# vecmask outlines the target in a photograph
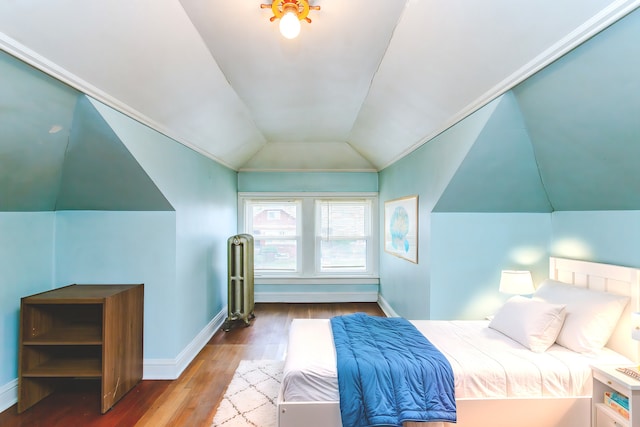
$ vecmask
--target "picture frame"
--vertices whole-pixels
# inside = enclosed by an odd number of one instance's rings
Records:
[[[384,247],[385,251],[393,255],[417,264],[418,260],[418,195],[412,195],[404,197],[390,200],[384,202]]]

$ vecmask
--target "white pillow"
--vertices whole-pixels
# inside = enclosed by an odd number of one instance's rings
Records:
[[[561,304],[553,304],[520,296],[514,296],[509,299],[495,314],[488,326],[500,332],[535,352],[544,352],[554,343],[561,328],[565,317],[565,306]]]
[[[624,309],[629,301],[628,297],[578,287],[549,279],[546,279],[534,293],[533,298],[556,304],[566,304],[566,316],[564,324],[556,340],[558,344],[577,352],[589,352],[603,348],[611,336]]]

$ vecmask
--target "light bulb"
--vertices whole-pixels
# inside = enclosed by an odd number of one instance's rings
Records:
[[[279,27],[281,33],[285,38],[289,39],[293,39],[299,35],[301,26],[300,21],[296,13],[289,11],[284,14],[280,20]]]

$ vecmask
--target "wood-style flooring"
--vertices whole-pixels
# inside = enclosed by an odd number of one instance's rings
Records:
[[[0,427],[32,426],[53,427],[117,427],[210,426],[216,408],[241,359],[284,359],[291,320],[295,318],[329,318],[336,315],[360,312],[383,316],[385,315],[376,303],[296,304],[272,303],[255,305],[256,318],[252,322],[252,326],[246,327],[240,322],[228,332],[218,331],[176,381],[144,380],[123,397],[110,411],[101,416],[99,402],[99,384],[94,381],[73,381],[65,391],[58,391],[21,414],[17,415],[16,404],[0,414]]]

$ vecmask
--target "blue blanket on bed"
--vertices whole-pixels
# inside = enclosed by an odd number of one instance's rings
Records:
[[[439,350],[433,346],[407,319],[375,317],[360,313],[350,315],[334,317],[331,322],[337,356],[337,365],[341,412],[343,427],[401,426],[404,421],[439,421],[456,422],[456,408],[454,392],[454,377],[449,363]]]

